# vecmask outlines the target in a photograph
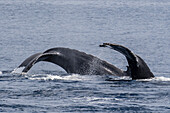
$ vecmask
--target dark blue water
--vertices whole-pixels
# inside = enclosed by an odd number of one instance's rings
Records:
[[[51,112],[110,112],[161,112],[170,113],[170,107],[170,35],[170,0],[81,0],[8,0],[1,0],[0,3],[0,85],[0,112],[12,112],[21,113],[26,112],[30,113]],[[145,60],[156,77],[156,78],[148,80],[131,80],[125,77],[99,76],[68,74],[61,68],[53,64],[42,62],[39,63],[34,66],[29,73],[21,75],[22,74],[11,73],[21,62],[34,53],[41,52],[53,47],[67,47],[83,51],[94,55],[115,65],[125,71],[127,63],[123,55],[112,50],[97,47],[104,42],[117,43],[127,47]]]

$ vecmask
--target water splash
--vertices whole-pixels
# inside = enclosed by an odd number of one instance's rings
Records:
[[[15,74],[23,74],[23,72],[22,72],[25,67],[18,67],[20,68],[16,68],[10,73]]]
[[[82,75],[75,74],[64,76],[60,75],[62,76],[58,75],[53,75],[47,74],[43,75],[41,74],[39,75],[30,75],[32,76],[28,75],[28,78],[31,80],[46,80],[44,81],[49,80],[67,80],[78,81],[89,80],[90,78],[86,76],[80,76]]]
[[[161,76],[162,77],[156,77],[152,80],[159,81],[170,81],[170,78]]]
[[[3,74],[0,70],[0,75]]]
[[[138,81],[166,81],[164,82],[169,81],[170,81],[170,78],[161,76],[162,77],[156,77],[151,79],[147,79],[135,80]]]
[[[34,75],[27,75],[29,79],[34,80],[68,80],[79,81],[88,80],[92,80],[92,77],[95,78],[97,77],[93,77],[96,75],[91,76],[85,75],[87,76],[83,76],[78,74],[73,74],[65,76],[56,75],[46,74],[45,75],[41,74],[38,74]],[[156,77],[149,79],[145,79],[135,80],[138,81],[163,81],[167,82],[165,81],[170,81],[170,78],[169,77],[159,76],[161,77]],[[125,76],[123,77],[108,76],[104,76],[108,79],[105,80],[113,81],[118,80],[116,81],[121,80],[119,81],[124,80],[131,80],[131,78]],[[25,67],[19,67],[21,68],[16,68],[10,73],[15,74],[27,74],[22,72]],[[89,68],[91,68],[90,70],[92,74],[94,70],[93,65],[91,65],[93,66]],[[95,62],[91,64],[93,64],[95,64],[99,62],[96,60],[93,61]],[[2,73],[4,72],[0,71],[0,75],[4,74]],[[97,79],[99,77],[98,75]]]
[[[100,63],[100,60],[95,58],[94,57],[90,63],[89,72],[91,75],[95,73],[97,69],[97,67]]]

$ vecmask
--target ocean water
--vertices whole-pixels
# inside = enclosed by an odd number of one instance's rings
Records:
[[[112,112],[127,112],[170,113],[170,36],[170,0],[28,0],[0,0],[0,86],[0,112],[9,113],[13,112],[20,113],[26,112],[31,113],[71,112],[75,113],[82,112],[97,112],[101,113]],[[37,64],[26,74],[21,74],[19,70],[13,70],[29,56],[35,53],[42,52],[50,48],[57,47],[67,47],[88,53],[107,61],[123,70],[126,70],[127,61],[123,55],[117,52],[107,48],[100,48],[99,45],[106,42],[120,44],[125,46],[144,59],[156,77],[148,80],[132,80],[126,77],[114,77],[109,75],[105,76],[91,75],[68,74],[60,67],[51,63],[41,62]]]

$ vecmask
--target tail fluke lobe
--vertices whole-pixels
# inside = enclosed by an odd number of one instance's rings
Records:
[[[103,43],[103,45],[101,46],[105,47],[109,46],[113,49],[123,54],[123,56],[124,54],[126,58],[130,60],[134,60],[132,61],[136,60],[136,55],[127,48],[121,45],[108,43]]]
[[[28,72],[31,67],[36,63],[38,59],[41,55],[43,53],[37,53],[29,57],[25,60],[23,61],[21,65],[18,66],[18,68],[23,67],[25,67],[22,72],[26,72],[24,73]]]
[[[128,70],[128,74],[132,74],[130,75],[132,78],[133,79],[146,79],[154,77],[153,73],[152,73],[147,65],[142,58],[141,58],[137,55],[132,52],[132,51],[125,47],[121,45],[114,44],[108,43],[102,43],[104,44],[99,46],[101,47],[105,47],[110,46],[111,48],[112,49],[113,49],[123,54],[123,56],[124,54],[127,60],[129,65]]]
[[[25,67],[22,72],[26,72],[25,73],[29,71],[33,65],[40,61],[45,61],[53,63],[55,63],[49,59],[54,56],[59,56],[57,54],[53,53],[37,53],[29,57],[24,61],[23,62],[18,68],[23,67]]]

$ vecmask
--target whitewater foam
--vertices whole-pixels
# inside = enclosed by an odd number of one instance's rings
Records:
[[[1,70],[0,72],[0,76],[2,74]]]
[[[161,81],[170,81],[170,78],[165,77],[161,76],[162,77],[156,77],[152,80]]]
[[[170,81],[170,78],[165,77],[161,76],[162,77],[155,77],[151,79],[146,79],[136,80],[139,81]]]
[[[74,74],[66,76],[54,75],[47,74],[43,75],[44,74],[40,74],[38,75],[29,75],[29,79],[34,80],[69,80],[78,81],[87,80],[88,78],[88,77],[77,75],[79,74]]]
[[[10,73],[15,74],[22,74],[23,72],[21,71],[23,71],[25,67],[18,67],[20,68],[16,68]]]

